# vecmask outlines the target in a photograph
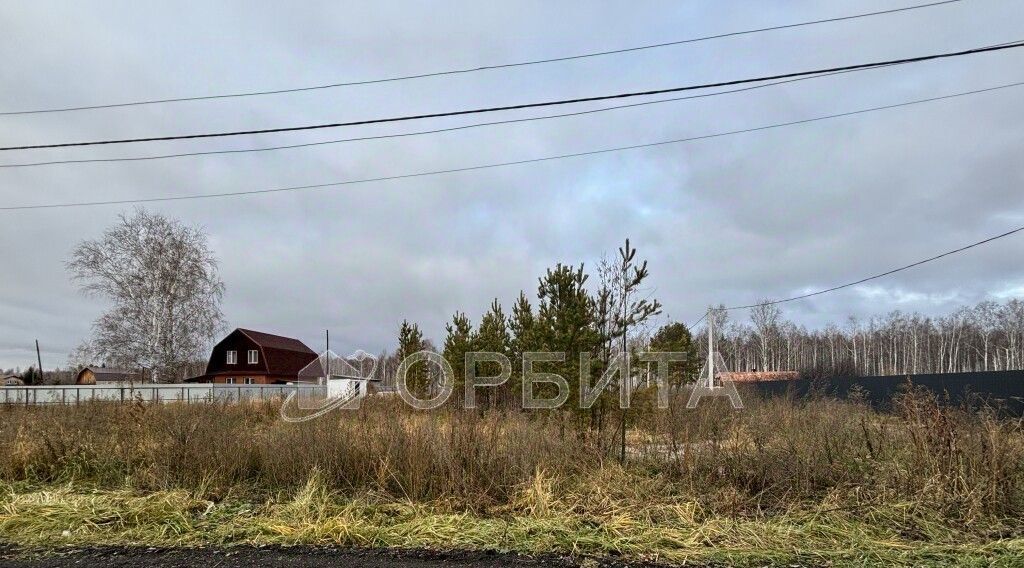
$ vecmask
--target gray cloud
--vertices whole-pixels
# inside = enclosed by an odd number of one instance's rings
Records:
[[[555,262],[593,262],[629,236],[651,264],[653,284],[670,317],[692,320],[709,302],[733,304],[800,293],[891,268],[1022,224],[1024,165],[1019,158],[1024,131],[1018,91],[1005,91],[761,133],[564,161],[288,194],[156,204],[150,208],[207,228],[228,288],[224,309],[231,324],[294,335],[317,347],[326,327],[341,345],[375,350],[392,345],[401,318],[417,321],[436,340],[455,309],[477,317],[495,296],[508,306],[521,289],[535,293],[536,277]],[[327,2],[302,9],[249,3],[182,3],[161,7],[124,3],[0,5],[0,54],[5,62],[0,110],[34,108],[315,84],[576,53],[892,7],[882,1],[821,3],[657,2],[595,7],[592,2],[460,3],[385,6]],[[1003,53],[807,81],[745,93],[577,117],[419,137],[263,153],[146,162],[0,170],[0,202],[16,204],[205,193],[314,183],[519,159],[730,130],[1024,80],[1021,53]],[[56,141],[310,123],[625,91],[950,50],[1016,40],[1024,16],[1014,1],[990,0],[890,16],[569,63],[281,96],[48,115],[0,117],[3,143]],[[33,338],[42,340],[47,365],[61,364],[104,307],[101,302],[78,295],[62,265],[77,241],[97,236],[125,207],[0,213],[4,277],[0,287],[0,367],[31,364]],[[1020,239],[1009,240],[860,288],[785,306],[787,316],[810,326],[901,309],[940,313],[966,302],[1021,293]],[[210,141],[0,155],[0,160],[116,156],[292,143],[426,128],[419,124]],[[477,123],[478,117],[430,122],[439,126]]]

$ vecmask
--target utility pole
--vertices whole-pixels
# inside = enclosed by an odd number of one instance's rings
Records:
[[[713,317],[718,311],[710,307],[706,315],[707,323],[707,360],[704,368],[707,372],[706,383],[701,384],[702,377],[698,377],[686,406],[689,409],[697,408],[697,404],[702,397],[707,396],[716,397],[725,396],[729,398],[733,409],[739,409],[743,408],[742,400],[733,382],[725,377],[721,380],[721,385],[716,385],[715,377],[717,360],[722,358],[715,352],[714,335],[714,322]],[[723,358],[722,363],[722,372],[726,373],[727,369]]]
[[[37,353],[37,375],[39,379],[39,383],[42,383],[43,379],[42,369],[41,358],[39,343],[38,339],[35,340],[35,345]]]
[[[714,347],[713,314],[712,309],[709,307],[707,314],[708,344],[707,364],[708,374],[708,388],[714,388]]]

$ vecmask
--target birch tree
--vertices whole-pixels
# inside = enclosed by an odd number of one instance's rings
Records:
[[[206,357],[211,341],[224,329],[224,319],[220,307],[225,287],[217,273],[217,265],[203,231],[164,216],[139,209],[130,216],[124,215],[98,239],[83,241],[73,252],[65,266],[86,295],[106,299],[111,305],[93,325],[93,336],[87,343],[89,352],[98,360],[114,366],[147,370],[153,382],[177,382],[183,379],[177,372],[189,363]]]
[[[717,345],[730,369],[736,371],[766,370],[797,370],[810,376],[895,375],[1024,369],[1024,302],[1012,299],[1003,303],[984,301],[973,307],[961,307],[946,315],[936,317],[898,311],[864,320],[849,318],[844,328],[830,323],[820,330],[808,330],[785,320],[779,311],[760,306],[753,310],[750,324],[734,323],[726,326],[716,325]]]
[[[773,370],[771,363],[771,344],[777,334],[781,312],[777,305],[766,299],[751,309],[751,320],[758,338],[759,352],[761,361],[760,368],[765,371]]]

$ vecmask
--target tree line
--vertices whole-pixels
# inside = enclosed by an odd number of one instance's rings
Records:
[[[809,329],[785,318],[782,308],[766,299],[740,317],[721,306],[708,308],[715,332],[715,344],[730,372],[798,371],[802,377],[813,378],[1018,370],[1024,369],[1024,301],[1012,299],[1002,302],[987,300],[937,317],[900,311],[863,319],[851,316],[842,325],[831,323],[820,329]],[[589,277],[583,266],[557,265],[539,279],[535,305],[523,291],[508,314],[496,298],[476,325],[461,310],[452,315],[441,349],[424,338],[416,323],[402,322],[397,351],[381,354],[384,384],[393,384],[395,371],[402,356],[424,349],[440,351],[452,365],[457,381],[464,377],[464,354],[471,351],[491,351],[506,354],[512,363],[513,379],[492,394],[483,394],[483,405],[508,405],[521,391],[522,353],[532,351],[565,351],[567,361],[545,368],[563,375],[570,383],[570,397],[579,396],[579,354],[588,353],[595,362],[589,375],[592,385],[616,352],[629,352],[633,363],[642,350],[686,352],[690,363],[672,371],[673,382],[694,381],[707,354],[707,323],[691,330],[682,322],[670,322],[655,329],[650,325],[662,306],[655,299],[635,306],[633,295],[647,276],[646,271],[634,282],[614,263],[600,261],[597,266],[597,290],[588,292]],[[437,370],[424,367],[412,370],[410,383],[429,393],[440,378]],[[650,378],[650,367],[634,363],[632,381],[638,384]],[[593,419],[599,421],[603,401],[599,401]],[[478,375],[494,374],[495,368],[478,369]]]
[[[148,379],[174,383],[202,371],[209,345],[226,326],[220,307],[224,289],[205,231],[141,209],[123,216],[97,239],[81,242],[67,261],[67,270],[85,294],[109,301],[109,307],[93,325],[92,335],[69,356],[69,370],[46,373],[45,382],[67,382],[76,369],[92,363],[145,371]],[[504,387],[480,392],[483,407],[507,405],[521,390],[522,353],[537,351],[565,352],[566,361],[545,366],[569,380],[572,398],[579,394],[579,356],[586,353],[593,362],[593,374],[600,376],[615,353],[652,349],[691,352],[693,363],[675,374],[673,380],[690,380],[698,372],[707,342],[694,340],[690,333],[704,336],[707,327],[691,331],[678,321],[653,329],[662,304],[647,291],[648,268],[627,240],[625,246],[597,263],[592,274],[580,265],[557,264],[540,277],[535,292],[522,291],[512,306],[503,306],[496,298],[477,323],[460,310],[453,313],[442,343],[434,346],[413,322],[402,322],[396,351],[381,355],[383,378],[391,383],[402,355],[426,349],[443,353],[453,365],[456,377],[464,376],[464,353],[475,351],[504,353],[512,362],[513,378]],[[1024,369],[1024,302],[1014,299],[1003,302],[987,301],[937,317],[899,311],[862,320],[851,317],[844,324],[811,330],[786,319],[778,305],[765,301],[746,313],[709,309],[721,353],[730,371],[799,371],[805,376],[892,375]],[[411,370],[410,384],[426,392],[436,386],[436,372],[423,365]],[[479,375],[495,373],[492,363],[480,363]],[[26,371],[27,383],[44,382],[32,371]]]
[[[886,315],[860,319],[850,316],[843,325],[830,324],[821,329],[810,330],[786,319],[778,305],[763,303],[750,310],[749,321],[732,320],[729,313],[720,308],[711,312],[719,348],[730,371],[765,371],[796,370],[808,377],[893,375],[1015,370],[1024,369],[1024,303],[1016,298],[1003,302],[983,301],[974,306],[965,306],[945,315],[933,317],[914,312],[893,311]]]

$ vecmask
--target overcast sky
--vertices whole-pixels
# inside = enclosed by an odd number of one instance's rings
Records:
[[[455,309],[477,318],[495,296],[508,307],[521,289],[535,296],[537,276],[556,262],[592,264],[628,237],[650,263],[651,286],[672,319],[693,320],[711,303],[739,304],[814,290],[899,266],[1024,224],[1024,87],[793,127],[655,148],[496,169],[301,192],[152,204],[147,208],[206,229],[227,289],[223,307],[229,324],[297,337],[318,350],[326,327],[340,350],[392,348],[401,319],[418,322],[435,342]],[[915,0],[738,2],[694,0],[658,2],[165,2],[2,2],[0,9],[0,112],[312,85],[563,56],[903,6]],[[950,51],[1024,39],[1024,4],[1016,0],[966,0],[961,3],[896,14],[589,59],[416,80],[270,96],[0,118],[0,146],[333,122],[659,88]],[[1024,49],[816,79],[735,94],[588,115],[422,136],[259,153],[0,170],[0,203],[15,205],[240,191],[470,166],[714,133],[1024,81]],[[80,295],[63,266],[78,241],[96,237],[131,205],[0,213],[0,368],[33,364],[33,339],[40,339],[45,367],[62,366],[106,305]],[[783,307],[787,317],[809,326],[903,310],[940,314],[968,302],[1024,296],[1023,235],[864,286]],[[2,153],[0,163],[252,147],[398,132],[564,112],[564,107],[368,127],[209,140]]]

